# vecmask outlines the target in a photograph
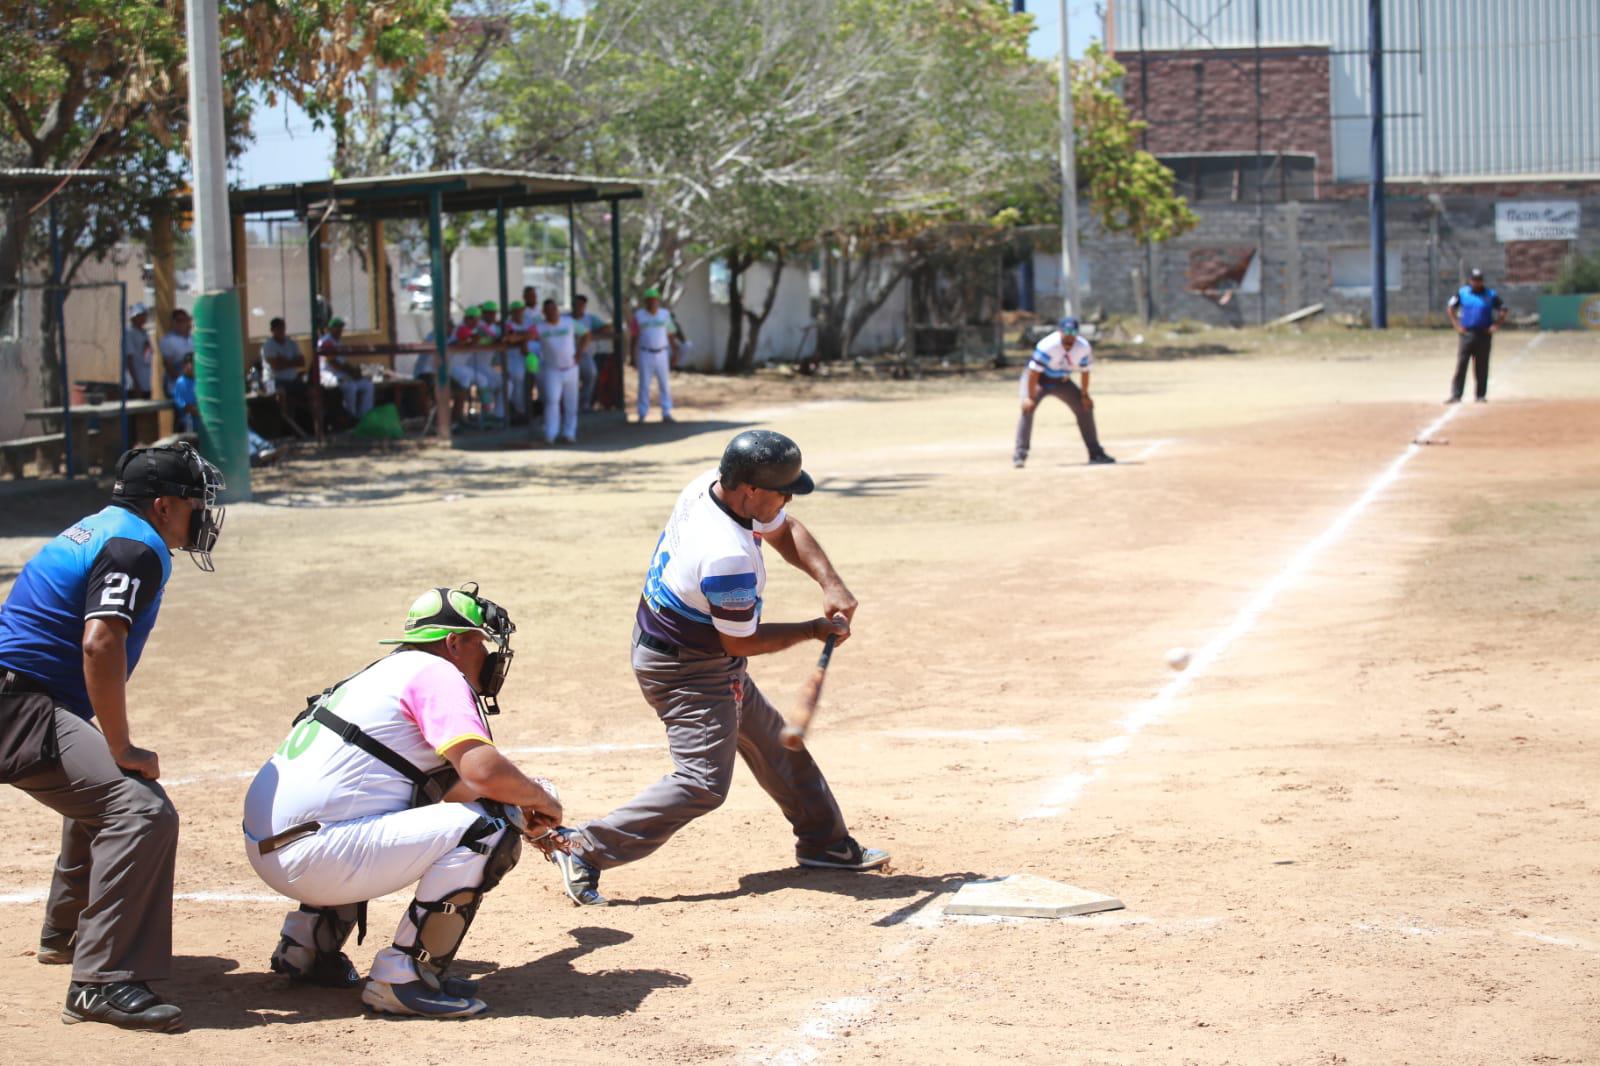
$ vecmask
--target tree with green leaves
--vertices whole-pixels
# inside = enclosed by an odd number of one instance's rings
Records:
[[[381,146],[368,163],[378,169],[457,165],[627,176],[646,184],[646,198],[623,213],[624,278],[631,291],[657,284],[671,301],[692,271],[717,258],[729,271],[729,369],[748,369],[777,294],[771,285],[757,302],[745,300],[744,276],[762,261],[781,279],[781,263],[808,256],[822,279],[817,318],[818,352],[838,358],[909,272],[948,260],[954,249],[987,256],[1021,225],[1059,218],[1054,68],[1027,55],[1031,19],[998,0],[629,0],[523,6],[504,0],[477,0],[442,67],[405,106],[354,110],[351,142]],[[1138,128],[1114,92],[1117,66],[1097,48],[1076,66],[1080,186],[1106,228],[1141,239],[1163,240],[1194,224],[1166,169],[1136,146]],[[597,211],[579,213],[578,247],[604,248],[610,221]]]
[[[85,261],[102,256],[117,243],[146,235],[151,206],[181,194],[187,175],[187,53],[182,5],[160,0],[0,0],[6,48],[0,54],[0,167],[95,170],[109,176],[91,195],[74,195],[64,186],[34,186],[17,194],[0,224],[0,311],[10,302],[23,262],[39,254],[27,244],[48,200],[59,193],[63,243],[69,251],[63,281],[70,282]],[[438,61],[434,41],[448,29],[450,0],[222,0],[221,17],[225,109],[231,152],[244,146],[254,101],[287,96],[319,120],[332,121],[350,111],[352,87],[373,67],[397,70],[402,90],[430,72]]]

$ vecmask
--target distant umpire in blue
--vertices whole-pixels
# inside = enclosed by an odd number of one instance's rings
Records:
[[[207,573],[224,514],[217,497],[224,487],[220,473],[189,444],[129,450],[118,462],[111,504],[55,536],[26,564],[0,610],[0,783],[12,784],[63,816],[62,844],[47,902],[38,960],[74,966],[62,1021],[97,1021],[131,1029],[174,1031],[183,1025],[182,1011],[153,994],[146,982],[168,977],[171,963],[172,896],[179,816],[159,783],[158,755],[132,743],[125,688],[156,621],[174,549],[184,549]]]
[[[1462,400],[1469,360],[1473,367],[1477,402],[1486,402],[1492,337],[1506,319],[1508,312],[1497,292],[1487,287],[1481,269],[1472,269],[1469,275],[1469,283],[1458,290],[1447,303],[1447,313],[1459,336],[1457,364],[1448,403],[1458,403]]]

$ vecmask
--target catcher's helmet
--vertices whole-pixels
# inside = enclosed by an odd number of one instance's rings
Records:
[[[1076,335],[1080,329],[1080,324],[1078,319],[1073,316],[1068,316],[1061,319],[1058,324],[1059,331],[1067,334]]]
[[[768,430],[748,430],[737,435],[727,445],[719,465],[719,475],[722,486],[730,489],[747,484],[759,488],[792,495],[806,495],[814,490],[813,478],[803,470],[801,451],[794,441],[783,434]]]

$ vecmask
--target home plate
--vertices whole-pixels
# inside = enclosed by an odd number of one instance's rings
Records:
[[[1101,893],[1028,874],[1016,874],[1003,878],[969,882],[961,887],[943,909],[945,915],[978,915],[1055,918],[1121,909],[1125,906],[1119,899]]]

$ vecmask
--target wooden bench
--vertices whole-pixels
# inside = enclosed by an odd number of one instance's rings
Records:
[[[65,433],[49,433],[40,435],[4,441],[0,441],[0,460],[15,479],[23,478],[23,465],[30,452],[35,464],[36,476],[43,476],[47,473],[54,473],[57,459],[65,443]]]

